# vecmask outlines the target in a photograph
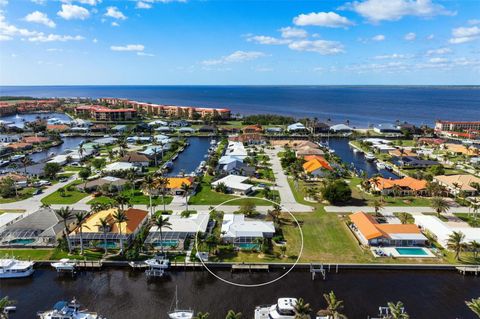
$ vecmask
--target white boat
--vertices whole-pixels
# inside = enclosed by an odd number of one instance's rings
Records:
[[[385,164],[380,162],[376,162],[376,166],[378,170],[386,169],[386,168]]]
[[[60,301],[55,304],[52,310],[50,310],[43,312],[38,312],[37,314],[40,319],[99,319],[103,318],[98,315],[98,314],[94,312],[90,312],[87,310],[81,310],[80,305],[75,298],[71,302],[64,301]]]
[[[294,298],[279,298],[276,304],[269,306],[257,306],[254,312],[254,319],[269,319],[273,318],[278,319],[295,319],[295,306],[298,300]]]
[[[25,156],[26,155],[21,154],[23,155],[14,155],[10,157],[10,161],[15,161],[23,159]]]
[[[10,161],[6,160],[0,160],[0,167],[3,166],[4,166],[10,163]]]
[[[367,161],[371,161],[375,160],[375,156],[371,153],[367,153],[366,152],[365,157]]]
[[[175,306],[174,310],[169,312],[168,314],[168,318],[173,319],[192,319],[194,316],[194,311],[192,310],[183,310],[179,309],[178,304],[178,296],[177,289],[176,287],[175,294]]]
[[[216,145],[217,143],[217,141],[216,140],[212,140],[210,143],[210,145]]]
[[[57,272],[73,272],[75,269],[76,262],[70,261],[70,259],[65,258],[63,259],[62,259],[58,262],[51,263],[51,266],[55,268]]]
[[[20,261],[16,259],[13,258],[9,259],[0,259],[0,278],[18,278],[27,277],[33,274],[34,270],[33,267],[35,262],[27,261]]]
[[[152,269],[167,269],[169,266],[169,260],[167,259],[162,256],[156,256],[156,257],[151,259],[145,260],[145,263]]]

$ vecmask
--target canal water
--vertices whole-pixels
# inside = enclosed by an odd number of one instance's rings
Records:
[[[179,153],[178,157],[173,163],[174,165],[172,170],[168,174],[168,176],[177,176],[183,174],[190,174],[196,170],[199,165],[201,161],[206,160],[205,155],[208,155],[208,150],[210,146],[211,138],[205,137],[189,137],[188,141],[190,145],[186,147],[183,152]]]
[[[302,297],[311,304],[315,312],[325,306],[323,294],[333,290],[339,299],[344,300],[345,306],[344,312],[350,319],[366,318],[377,314],[379,306],[385,306],[388,301],[402,301],[413,319],[441,318],[450,319],[469,319],[475,317],[466,306],[464,301],[480,297],[480,277],[462,276],[455,272],[438,271],[356,270],[341,270],[338,274],[328,273],[325,281],[319,279],[312,281],[308,271],[293,271],[281,280],[270,285],[254,288],[244,288],[232,286],[219,281],[206,271],[171,272],[164,278],[148,281],[142,271],[131,271],[123,269],[111,269],[99,272],[81,272],[74,278],[58,275],[50,269],[41,268],[36,270],[32,278],[4,280],[0,280],[0,296],[7,296],[16,301],[17,312],[11,315],[11,319],[22,318],[35,318],[36,311],[50,309],[56,301],[75,297],[87,308],[109,318],[123,319],[142,318],[150,319],[167,318],[166,314],[169,310],[177,287],[180,307],[211,313],[211,318],[224,318],[229,308],[243,313],[245,319],[253,318],[254,306],[274,303],[279,297]],[[228,271],[223,270],[216,273],[224,278],[239,277],[244,281],[254,283],[271,279],[279,275],[274,273],[242,273],[232,274]]]
[[[335,150],[335,154],[336,154],[349,166],[353,165],[358,172],[364,171],[370,177],[376,174],[380,174],[386,178],[398,179],[400,177],[395,174],[389,171],[384,169],[378,170],[374,162],[367,161],[363,153],[355,153],[352,148],[349,144],[350,139],[346,138],[330,138],[328,143],[331,149]],[[327,142],[325,140],[321,142]]]
[[[0,117],[0,120],[7,122],[13,122],[17,127],[23,128],[25,123],[37,120],[39,118],[46,119],[50,119],[55,118],[64,121],[70,122],[72,118],[63,113],[51,112],[46,113],[24,113],[13,115],[4,116]]]

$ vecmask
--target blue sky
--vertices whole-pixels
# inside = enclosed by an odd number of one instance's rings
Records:
[[[182,1],[168,0],[118,1],[98,0],[0,0],[0,85],[144,84],[332,84],[480,84],[480,1],[398,0],[364,0],[350,1],[298,0],[266,1],[244,0],[186,0]]]

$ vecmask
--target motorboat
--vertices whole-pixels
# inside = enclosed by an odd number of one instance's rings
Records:
[[[0,167],[3,166],[8,165],[10,162],[11,161],[5,160],[0,160]]]
[[[384,163],[380,162],[376,162],[376,166],[378,170],[382,170],[387,168],[386,167]]]
[[[194,311],[192,310],[185,310],[179,309],[178,304],[178,296],[177,289],[176,287],[175,293],[175,297],[174,302],[175,300],[175,306],[174,310],[170,311],[168,314],[168,318],[173,319],[192,319],[194,316]]]
[[[21,154],[19,155],[14,155],[10,157],[10,161],[15,161],[20,160],[26,157],[24,156],[26,155]]]
[[[56,269],[57,272],[74,272],[76,264],[75,262],[70,260],[71,259],[63,258],[65,259],[60,259],[60,261],[58,262],[51,263],[51,266]]]
[[[371,161],[375,160],[375,156],[371,153],[367,153],[366,152],[365,157],[367,161]]]
[[[391,312],[389,307],[384,307],[380,306],[378,315],[374,317],[371,317],[371,319],[384,319],[391,318]],[[403,306],[400,310],[401,315],[402,314],[405,314],[405,309]]]
[[[167,269],[169,266],[169,260],[163,256],[155,256],[157,257],[145,260],[145,264],[146,264],[152,269]]]
[[[94,312],[91,312],[85,309],[84,310],[80,309],[80,305],[75,298],[71,302],[63,301],[59,301],[54,305],[52,310],[48,310],[43,312],[38,312],[37,315],[40,319],[99,319],[103,318]]]
[[[217,141],[216,140],[212,140],[210,143],[210,145],[216,145],[217,143]]]
[[[279,298],[276,304],[268,306],[257,306],[254,312],[254,319],[269,319],[273,318],[280,319],[294,319],[296,314],[295,313],[295,306],[297,302],[297,298]]]
[[[30,261],[21,261],[14,258],[9,259],[0,259],[0,279],[7,278],[20,278],[27,277],[32,275],[34,271],[34,262]]]

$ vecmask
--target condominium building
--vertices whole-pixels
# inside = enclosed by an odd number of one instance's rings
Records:
[[[480,131],[480,121],[447,121],[437,120],[435,126],[435,131],[438,132],[445,132],[452,131],[450,132],[469,131]]]
[[[132,120],[136,118],[137,112],[134,108],[130,108],[112,109],[104,106],[96,105],[90,105],[88,106],[80,106],[75,108],[75,112],[77,116],[90,118],[96,121],[105,121],[109,122],[118,121],[127,121]]]

